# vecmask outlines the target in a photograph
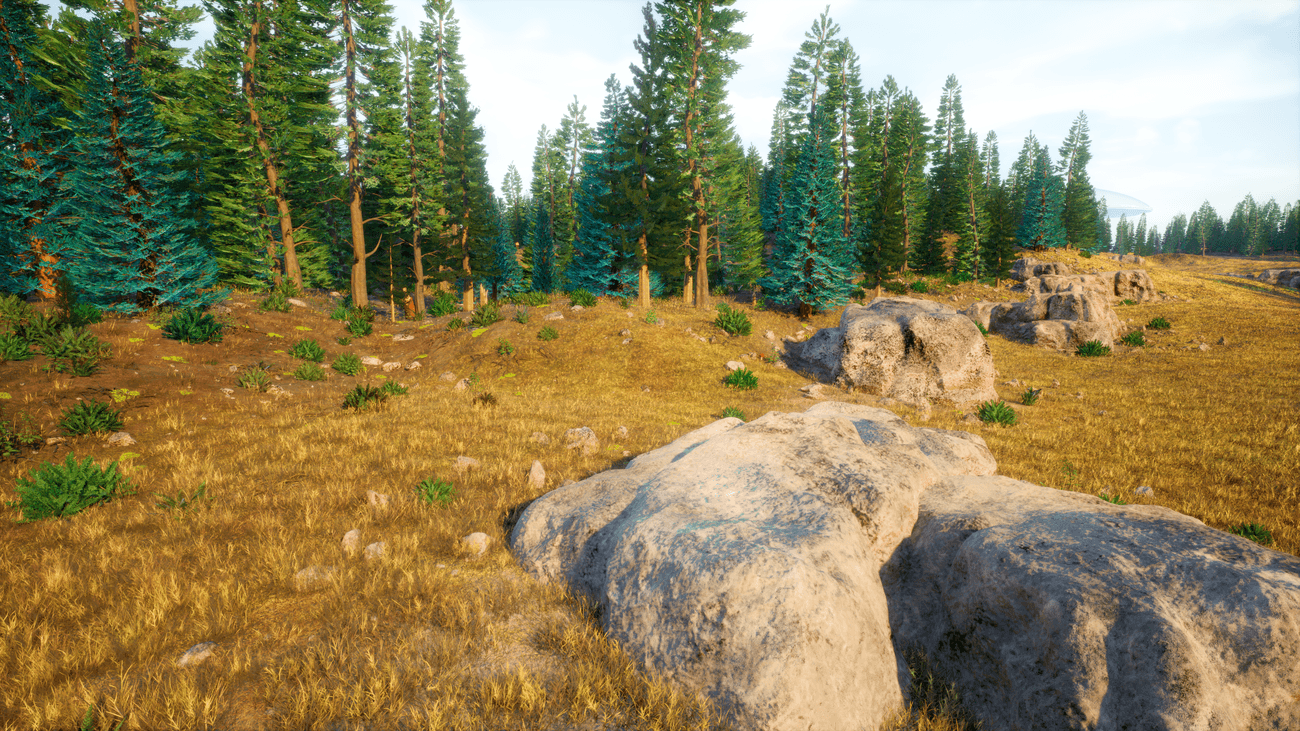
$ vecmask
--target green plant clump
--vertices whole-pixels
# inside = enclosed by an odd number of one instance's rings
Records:
[[[1005,426],[1014,426],[1017,422],[1017,413],[1002,400],[981,403],[978,410],[978,417],[982,422],[1001,424]]]
[[[1024,405],[1031,406],[1036,403],[1041,393],[1041,389],[1036,389],[1028,388],[1022,394],[1022,402]]]
[[[1079,253],[1082,258],[1089,259],[1092,257],[1092,253],[1085,249],[1080,251]]]
[[[452,483],[443,481],[430,477],[418,484],[416,488],[417,496],[426,504],[436,504],[441,507],[445,508],[451,503],[455,496]]]
[[[428,311],[432,317],[439,317],[451,314],[457,311],[459,304],[455,296],[446,291],[440,291],[434,295]]]
[[[59,425],[66,434],[73,436],[114,432],[122,429],[123,425],[121,418],[122,412],[111,408],[108,404],[92,400],[88,402],[81,402],[63,412]]]
[[[25,422],[25,427],[20,429],[17,418],[12,422],[0,420],[0,458],[18,455],[21,447],[36,449],[44,442],[44,438],[35,425],[34,420],[30,414],[22,413],[22,417]]]
[[[323,368],[314,362],[304,362],[291,374],[299,380],[312,381],[318,381],[325,380],[326,374]]]
[[[452,318],[447,324],[447,330],[453,332],[463,329],[465,326],[464,320],[460,318]]]
[[[747,420],[744,414],[741,410],[734,407],[725,407],[721,413],[720,418],[737,418],[743,421]]]
[[[1228,532],[1248,539],[1262,545],[1268,546],[1273,543],[1273,538],[1271,533],[1265,526],[1255,523],[1242,523],[1231,526],[1228,530]]]
[[[374,318],[374,313],[369,307],[353,309],[350,313],[346,325],[346,329],[353,337],[364,337],[370,335],[373,331],[373,327],[372,322]]]
[[[403,386],[393,381],[387,381],[379,388],[380,392],[386,395],[406,395],[409,391],[409,387]]]
[[[756,389],[758,385],[757,376],[747,368],[742,368],[729,374],[724,380],[724,385],[739,390],[752,390]]]
[[[1158,330],[1167,330],[1171,328],[1171,323],[1162,317],[1156,317],[1149,322],[1147,326],[1149,329]]]
[[[45,370],[52,369],[61,373],[70,372],[79,377],[87,377],[94,374],[101,360],[111,356],[111,346],[84,329],[63,326],[58,332],[48,334],[39,344],[43,353],[52,362]]]
[[[22,512],[22,523],[54,517],[71,516],[90,506],[111,500],[116,496],[134,493],[133,487],[118,470],[116,459],[106,468],[99,468],[90,456],[80,465],[70,453],[62,465],[47,462],[29,473],[29,479],[17,478],[15,490],[21,500],[6,502],[11,507],[18,507]]]
[[[238,377],[236,381],[237,385],[244,388],[261,392],[265,392],[268,388],[271,382],[270,377],[266,371],[260,368],[256,368],[245,372]]]
[[[655,324],[658,320],[656,313],[651,310],[646,313],[644,321],[648,324]]]
[[[1122,343],[1131,347],[1141,347],[1147,345],[1142,331],[1138,330],[1126,334],[1121,340]]]
[[[737,335],[746,336],[750,335],[752,331],[752,324],[747,315],[742,311],[732,309],[726,302],[716,304],[719,313],[713,324],[724,331],[733,336]]]
[[[558,333],[552,326],[545,326],[539,331],[537,336],[539,340],[550,342],[558,338]]]
[[[331,364],[331,368],[345,375],[354,376],[361,372],[362,366],[360,360],[356,355],[348,353],[341,355]]]
[[[1127,299],[1122,300],[1119,304],[1128,306],[1132,306],[1138,304],[1134,300],[1125,298]]]
[[[345,336],[336,338],[336,342],[342,346],[347,346],[352,342],[352,338]]]
[[[886,291],[892,294],[901,295],[907,293],[907,286],[905,283],[896,281],[891,281],[883,283],[882,288]]]
[[[0,362],[9,361],[22,361],[29,360],[35,356],[30,349],[28,341],[16,333],[4,332],[0,334]]]
[[[162,333],[164,337],[190,344],[211,343],[221,343],[223,326],[210,314],[201,312],[196,308],[184,308],[175,312],[162,328]]]
[[[272,287],[268,295],[262,301],[259,306],[263,311],[274,311],[288,314],[291,308],[287,298],[298,296],[297,285],[291,280],[285,279],[278,285]]]
[[[985,326],[979,322],[975,322],[976,326],[984,337],[987,338],[989,334],[989,332]]]
[[[349,307],[344,301],[340,300],[336,305],[330,316],[334,320],[345,321],[348,319],[349,311]]]
[[[596,306],[597,302],[596,297],[590,291],[583,289],[578,289],[569,292],[569,300],[570,306],[580,306],[584,308],[591,308]]]
[[[1102,344],[1100,341],[1092,340],[1077,346],[1076,350],[1076,354],[1081,357],[1096,357],[1105,356],[1110,354],[1110,348]]]
[[[913,292],[922,293],[929,293],[929,287],[928,282],[924,279],[918,279],[910,284],[910,288]]]
[[[324,360],[325,352],[317,342],[313,339],[306,339],[300,341],[294,345],[290,352],[290,356],[315,363],[319,363]]]
[[[545,306],[549,304],[550,300],[549,294],[538,291],[531,291],[527,292],[519,292],[509,296],[508,301],[517,305],[527,305],[537,307]]]
[[[1115,505],[1127,505],[1127,503],[1119,498],[1118,496],[1114,496],[1104,493],[1098,496],[1101,499]]]
[[[167,510],[175,510],[182,514],[176,516],[178,520],[182,518],[185,511],[197,512],[200,507],[204,507],[205,500],[209,506],[213,498],[205,495],[206,483],[202,483],[192,495],[187,495],[180,489],[174,499],[162,493],[154,493],[155,497],[162,498],[159,502],[155,503],[156,507]]]
[[[470,324],[476,328],[487,327],[491,325],[504,320],[504,318],[497,303],[493,301],[488,301],[476,309],[471,316]]]
[[[383,403],[387,398],[389,394],[381,389],[367,384],[359,384],[345,396],[343,408],[352,408],[360,411],[365,409],[372,403],[377,406]]]
[[[522,324],[528,324],[530,317],[529,312],[527,307],[519,307],[516,311],[514,317],[515,322]]]
[[[515,347],[503,338],[498,340],[497,353],[503,356],[508,356],[514,353]]]

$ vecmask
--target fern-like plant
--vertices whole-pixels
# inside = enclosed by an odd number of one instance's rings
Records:
[[[522,324],[528,324],[530,317],[528,307],[519,307],[516,311],[514,317],[515,322]]]
[[[901,295],[907,293],[907,286],[905,283],[897,281],[889,281],[882,284],[882,289],[892,294]]]
[[[985,326],[980,322],[976,322],[975,324],[983,336],[987,339],[989,332]]]
[[[498,399],[492,392],[485,392],[480,394],[479,394],[472,399],[472,404],[476,406],[486,406],[493,407],[497,405]]]
[[[657,314],[652,310],[646,312],[644,321],[648,324],[654,324],[658,322]]]
[[[341,346],[345,346],[349,345],[352,341],[352,337],[343,336],[336,338],[336,342]]]
[[[407,395],[410,388],[393,381],[387,381],[379,388],[380,392],[386,395]]]
[[[1117,496],[1114,496],[1107,493],[1101,493],[1098,497],[1103,500],[1115,505],[1126,505],[1128,504]]]
[[[1231,526],[1228,530],[1228,532],[1251,540],[1261,545],[1267,546],[1273,544],[1273,537],[1271,533],[1265,526],[1255,523],[1241,523]]]
[[[739,390],[752,390],[756,389],[758,385],[757,376],[747,368],[742,368],[727,375],[724,381],[724,385]]]
[[[743,421],[747,420],[744,414],[741,410],[734,407],[725,407],[719,418],[737,418]]]
[[[569,298],[570,306],[580,306],[585,309],[595,307],[597,303],[596,297],[589,291],[585,289],[579,289],[569,292]]]
[[[44,442],[44,438],[35,424],[34,420],[30,414],[24,413],[20,415],[25,422],[24,427],[19,427],[18,418],[11,422],[0,419],[0,458],[18,455],[21,448],[36,449]]]
[[[162,331],[164,337],[190,344],[211,343],[220,343],[223,337],[222,333],[223,327],[211,314],[203,313],[198,308],[184,308],[175,312],[163,326]]]
[[[509,302],[519,305],[527,305],[535,307],[547,306],[550,302],[550,295],[544,292],[532,291],[515,293],[508,298]]]
[[[12,332],[2,332],[0,336],[0,362],[9,361],[24,361],[35,357],[30,349],[28,341],[17,334]]]
[[[1081,357],[1096,357],[1105,356],[1110,354],[1110,348],[1102,344],[1100,341],[1092,340],[1077,346],[1076,350],[1076,354]]]
[[[713,324],[724,331],[733,336],[737,335],[746,336],[750,335],[752,331],[752,324],[747,315],[742,311],[732,309],[726,302],[717,303],[718,315]]]
[[[274,311],[288,314],[291,308],[287,300],[298,295],[297,286],[292,280],[286,279],[280,284],[273,287],[267,296],[260,303],[259,308],[264,311]]]
[[[910,284],[910,288],[913,292],[920,293],[928,293],[929,289],[928,282],[924,279],[918,279]]]
[[[558,338],[558,333],[552,326],[545,326],[539,331],[537,336],[539,340],[550,342]]]
[[[1121,342],[1126,345],[1132,347],[1141,347],[1147,345],[1143,333],[1139,329],[1126,334],[1126,335],[1121,338]]]
[[[79,377],[87,377],[93,375],[97,369],[100,361],[111,356],[111,346],[84,329],[63,326],[58,332],[46,335],[39,343],[42,352],[51,362],[46,370],[54,370],[63,373],[70,373]]]
[[[1022,402],[1024,405],[1031,406],[1036,403],[1041,393],[1041,389],[1037,389],[1027,388],[1022,394]]]
[[[513,354],[515,350],[513,345],[503,338],[498,340],[497,353],[503,356],[508,356]]]
[[[243,373],[237,378],[236,383],[240,387],[260,392],[264,392],[268,389],[271,382],[270,377],[266,371],[257,367]]]
[[[325,380],[326,374],[324,370],[315,362],[304,362],[291,374],[299,380],[312,381],[318,381]]]
[[[32,307],[23,299],[15,294],[0,296],[0,328],[8,327],[21,334],[24,330],[23,326],[34,314]]]
[[[1127,299],[1122,300],[1119,304],[1127,306],[1132,306],[1137,304],[1137,302],[1131,299],[1125,298]]]
[[[306,339],[300,341],[294,345],[290,352],[290,356],[316,363],[322,362],[326,354],[319,344],[313,339]]]
[[[373,331],[373,326],[370,320],[363,316],[357,316],[351,315],[346,323],[346,329],[353,337],[364,337],[370,335]]]
[[[1171,323],[1163,317],[1156,317],[1149,322],[1147,326],[1149,329],[1158,330],[1167,330],[1171,329]]]
[[[461,318],[453,318],[447,322],[447,330],[450,332],[455,332],[465,328],[465,321]]]
[[[64,433],[73,436],[78,436],[120,431],[123,427],[122,412],[111,408],[108,404],[92,400],[80,402],[63,412],[59,424]]]
[[[345,375],[354,376],[358,374],[362,369],[362,365],[359,358],[355,354],[348,353],[339,356],[331,365],[331,368]]]
[[[360,411],[365,409],[372,404],[378,406],[387,399],[388,394],[381,389],[367,384],[359,384],[345,396],[343,408],[352,408]]]
[[[330,316],[332,320],[347,321],[349,314],[349,306],[343,301],[339,301],[336,305]]]
[[[470,324],[476,328],[487,327],[505,319],[501,313],[499,305],[493,301],[488,301],[476,309],[471,316]]]
[[[180,489],[174,499],[162,493],[154,493],[155,497],[162,498],[154,505],[165,510],[174,510],[181,514],[176,515],[178,520],[182,518],[185,511],[197,512],[200,508],[205,506],[205,501],[209,506],[213,498],[205,495],[206,483],[202,483],[190,496]]]
[[[428,311],[432,317],[439,317],[451,314],[457,311],[459,304],[455,296],[446,291],[439,291],[434,295]]]
[[[452,483],[438,480],[433,477],[429,477],[419,483],[415,489],[420,500],[427,504],[436,504],[444,508],[454,500],[455,495]]]
[[[73,515],[88,507],[124,494],[131,494],[133,487],[118,470],[118,462],[114,461],[106,468],[99,468],[89,456],[84,463],[78,463],[72,454],[68,454],[63,465],[47,462],[29,473],[29,478],[17,478],[15,490],[21,500],[9,505],[21,508],[23,523],[49,518]]]
[[[1017,423],[1017,416],[1015,411],[1002,400],[996,402],[992,401],[985,402],[980,405],[978,411],[978,418],[985,423],[996,423],[1011,427]]]

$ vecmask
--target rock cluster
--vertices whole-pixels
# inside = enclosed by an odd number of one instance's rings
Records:
[[[1256,280],[1264,283],[1277,285],[1294,289],[1300,289],[1300,269],[1270,269],[1259,273],[1255,277]]]

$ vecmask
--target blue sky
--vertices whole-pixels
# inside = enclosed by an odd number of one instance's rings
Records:
[[[831,15],[860,56],[864,86],[878,87],[887,74],[915,92],[932,118],[946,77],[955,73],[961,84],[966,124],[982,136],[992,129],[999,137],[1004,174],[1030,131],[1055,154],[1076,115],[1083,110],[1089,120],[1093,159],[1088,169],[1094,186],[1140,198],[1152,207],[1150,219],[1162,225],[1177,212],[1191,213],[1207,198],[1225,219],[1248,191],[1261,203],[1274,196],[1281,205],[1300,200],[1300,1],[1068,0],[1053,1],[841,0],[829,3]],[[498,188],[511,161],[528,182],[538,127],[555,128],[576,94],[592,125],[598,120],[607,77],[612,73],[627,84],[635,57],[632,44],[642,27],[641,0],[460,0],[455,3],[472,103],[480,108],[492,184]],[[747,13],[738,30],[752,36],[751,46],[735,56],[742,66],[728,86],[740,138],[766,155],[772,114],[799,43],[827,3],[798,0],[738,0],[735,7]],[[397,23],[417,32],[424,15],[421,0],[391,0]],[[210,37],[211,25],[205,20],[192,44]]]

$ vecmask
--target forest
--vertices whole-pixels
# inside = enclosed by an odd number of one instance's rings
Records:
[[[203,0],[201,8],[164,0],[70,0],[56,19],[36,0],[0,0],[0,263],[0,291],[52,299],[61,284],[103,310],[130,314],[162,306],[202,308],[224,299],[228,286],[293,293],[307,288],[346,289],[358,305],[374,294],[410,296],[418,316],[430,307],[471,311],[491,299],[577,289],[649,305],[650,297],[678,296],[702,309],[721,293],[748,292],[768,305],[809,314],[844,305],[854,292],[909,271],[975,281],[1005,276],[1019,248],[1070,247],[1085,251],[1263,254],[1300,251],[1300,204],[1258,203],[1248,194],[1225,221],[1208,202],[1163,229],[1122,218],[1113,229],[1087,175],[1091,152],[1087,116],[1080,112],[1055,155],[1031,133],[1003,178],[996,134],[966,128],[959,79],[951,74],[931,120],[914,93],[887,75],[876,89],[864,89],[858,55],[826,11],[814,20],[789,68],[765,157],[735,133],[725,88],[751,38],[736,29],[745,15],[729,0],[663,0],[647,3],[627,86],[612,72],[594,125],[575,97],[562,120],[539,129],[528,190],[512,164],[497,192],[487,177],[483,127],[478,124],[452,0],[426,0],[418,33],[395,28],[391,7],[380,0]],[[215,36],[182,65],[195,25],[206,12],[215,23]]]

